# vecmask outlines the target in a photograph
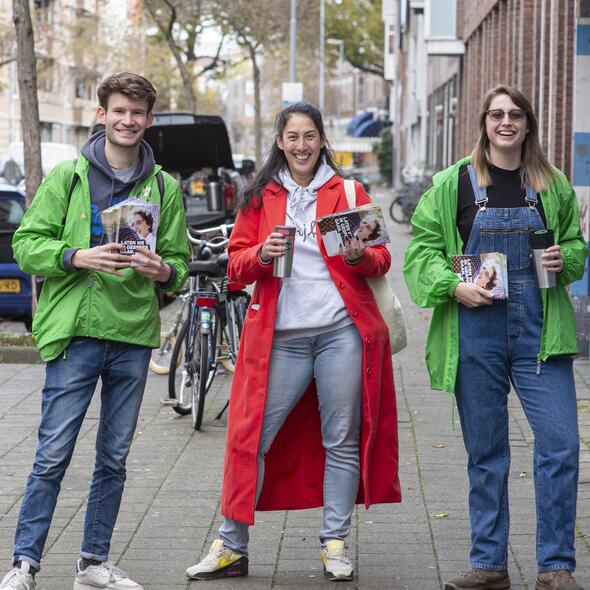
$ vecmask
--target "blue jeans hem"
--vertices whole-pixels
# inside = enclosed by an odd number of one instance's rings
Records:
[[[507,570],[507,564],[504,565],[488,564],[479,563],[475,562],[471,562],[471,568],[476,569],[492,571],[503,571]]]
[[[42,568],[39,562],[32,558],[28,556],[19,554],[17,554],[13,556],[12,564],[14,567],[18,561],[25,561],[31,565],[32,567],[38,571]]]
[[[538,573],[540,574],[549,573],[553,572],[566,570],[573,573],[576,569],[570,564],[563,564],[561,565],[555,565],[548,567],[544,568],[538,567]]]
[[[108,556],[103,556],[95,554],[85,552],[81,551],[80,553],[80,557],[84,559],[98,561],[102,562],[106,562],[108,560]]]

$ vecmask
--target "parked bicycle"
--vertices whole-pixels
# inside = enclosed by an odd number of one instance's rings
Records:
[[[169,379],[169,400],[163,400],[164,404],[172,406],[176,412],[182,415],[191,414],[193,427],[198,431],[201,427],[206,395],[210,388],[220,365],[233,367],[237,361],[239,343],[246,311],[249,301],[249,295],[242,285],[229,281],[226,276],[228,235],[233,225],[223,225],[215,228],[189,231],[189,241],[197,247],[198,259],[189,263],[189,286],[187,318],[180,329],[171,356]],[[227,403],[215,418],[220,418],[227,407]],[[201,236],[216,236],[208,240]]]
[[[180,329],[185,320],[185,315],[189,293],[188,288],[176,296],[181,302],[173,321],[169,328],[165,331],[161,331],[161,343],[159,348],[153,350],[149,364],[149,369],[156,374],[167,375],[170,370],[170,362],[173,349]]]
[[[404,184],[391,203],[389,209],[390,216],[393,221],[400,224],[409,224],[412,216],[422,195],[431,185],[431,176],[414,167],[403,169],[402,174]]]

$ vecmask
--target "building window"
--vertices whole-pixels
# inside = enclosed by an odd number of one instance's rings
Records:
[[[56,87],[55,80],[56,82],[56,66],[54,58],[40,57],[37,61],[37,66],[38,88],[39,90],[50,93],[54,92]]]
[[[454,38],[456,34],[456,0],[437,0],[430,3],[430,37]]]
[[[51,142],[52,140],[52,123],[46,122],[40,122],[41,130],[41,141],[44,142]]]

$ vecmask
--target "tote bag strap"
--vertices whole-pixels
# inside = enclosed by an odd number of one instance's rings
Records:
[[[356,207],[356,196],[355,181],[351,179],[344,179],[344,187],[349,209]]]

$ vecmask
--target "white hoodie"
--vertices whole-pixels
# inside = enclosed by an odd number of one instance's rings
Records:
[[[290,277],[281,279],[281,287],[278,300],[275,324],[275,338],[290,339],[316,335],[340,328],[353,323],[348,313],[338,290],[333,282],[320,251],[316,233],[316,210],[318,190],[335,175],[334,170],[323,160],[314,178],[307,187],[298,186],[291,177],[289,170],[285,168],[280,172],[277,180],[288,191],[285,225],[294,225],[296,230],[292,272]]]

